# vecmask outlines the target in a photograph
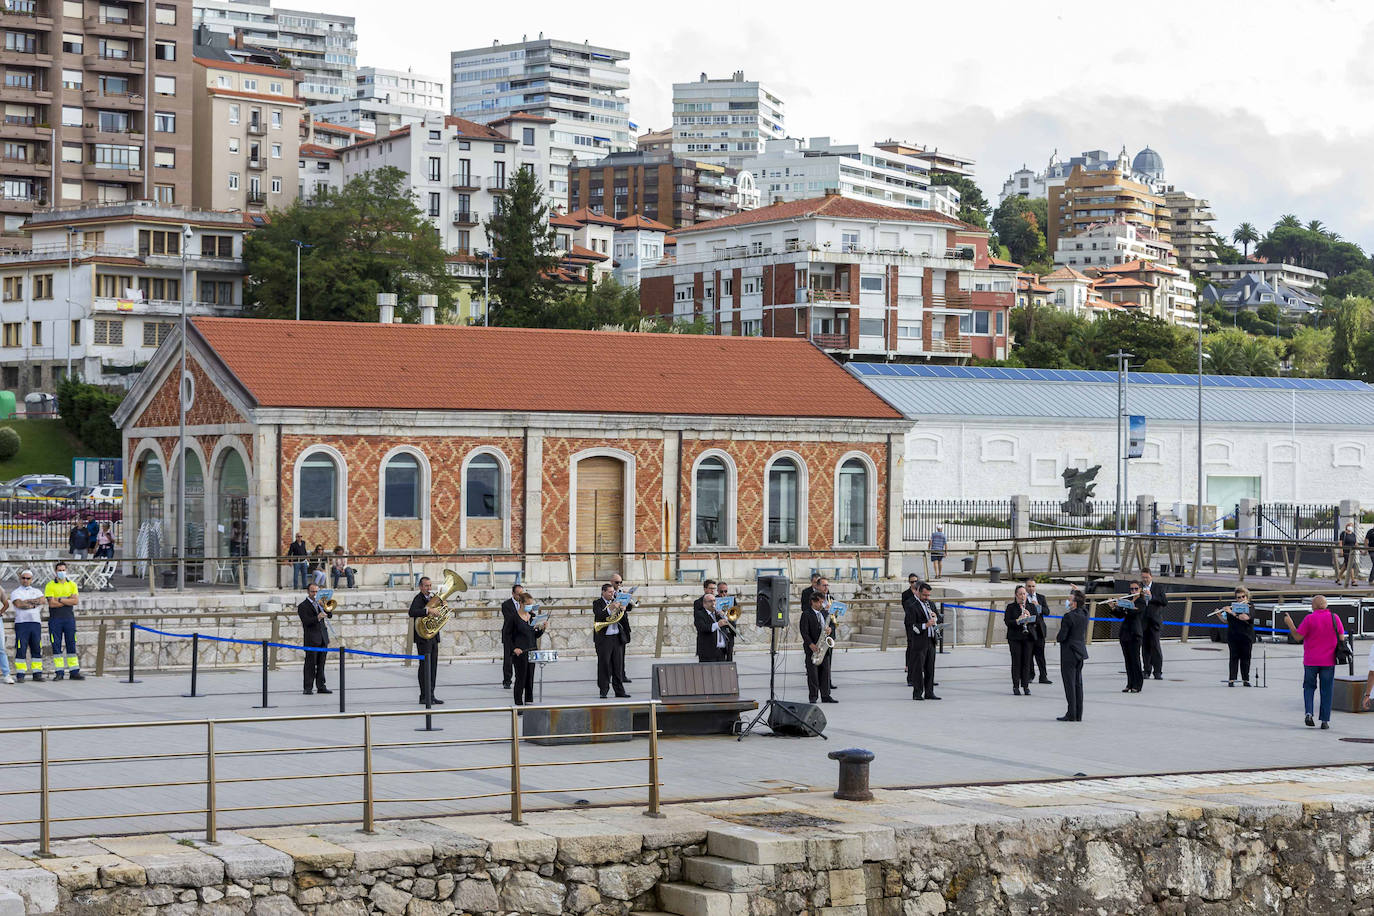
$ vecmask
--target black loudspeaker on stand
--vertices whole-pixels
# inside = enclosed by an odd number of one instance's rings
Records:
[[[770,665],[769,698],[746,727],[741,730],[737,741],[749,734],[766,716],[768,726],[775,735],[812,736],[826,737],[823,733],[827,721],[821,710],[815,705],[776,699],[775,689],[778,630],[786,627],[788,619],[788,596],[789,582],[787,577],[770,575],[757,578],[757,597],[756,622],[759,627],[768,627],[770,634]]]

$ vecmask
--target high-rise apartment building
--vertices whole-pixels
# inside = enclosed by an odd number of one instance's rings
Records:
[[[0,28],[5,38],[0,50],[4,116],[0,129],[0,234],[17,241],[19,228],[38,206],[153,199],[166,203],[189,203],[191,175],[191,3],[183,0],[0,0]]]
[[[568,168],[574,157],[584,160],[636,148],[627,116],[629,81],[628,52],[577,42],[545,39],[541,33],[538,39],[451,52],[451,114],[481,123],[490,123],[518,111],[553,119],[547,172],[538,176],[552,199],[565,200],[568,194]]]
[[[300,94],[307,106],[344,101],[354,98],[357,72],[357,35],[355,17],[286,9],[274,9],[268,0],[194,0],[194,22],[222,35],[236,36],[244,44],[279,50],[289,59],[292,67],[301,72]]]
[[[374,135],[388,133],[406,124],[436,115],[441,116],[446,112],[445,86],[441,78],[419,74],[411,70],[394,70],[368,66],[360,68],[356,78],[356,87],[353,99],[314,106],[314,116],[332,123],[358,128]]]
[[[672,151],[676,155],[704,162],[715,162],[738,168],[746,161],[762,153],[767,141],[786,137],[783,102],[760,82],[745,80],[743,71],[735,71],[729,79],[710,79],[704,72],[696,82],[674,83],[673,91]]]
[[[844,197],[892,206],[928,209],[933,207],[929,190],[929,162],[923,158],[856,144],[836,144],[827,137],[814,137],[807,141],[791,138],[768,141],[762,154],[746,162],[743,167],[752,174],[763,203],[812,199],[834,190]]]
[[[271,8],[270,0],[193,0],[193,24],[198,28],[203,26],[218,35],[240,38],[244,44],[275,49],[278,42],[278,31],[275,11]]]
[[[729,215],[741,210],[736,183],[739,171],[719,163],[699,162],[667,153],[627,152],[613,154],[589,163],[575,162],[570,171],[570,189],[566,204],[570,213],[586,208],[592,212],[619,219],[640,215],[676,228],[684,227]]]
[[[1107,222],[1123,222],[1134,226],[1163,241],[1170,241],[1171,215],[1163,196],[1144,182],[1129,177],[1117,168],[1090,171],[1076,166],[1064,183],[1049,188],[1047,245],[1052,250],[1057,249],[1060,238],[1080,234],[1096,224]]]
[[[296,95],[296,72],[273,67],[196,57],[195,62],[196,87],[193,95],[195,156],[192,204],[204,209],[255,212],[283,208],[296,198],[298,188],[301,104]]]
[[[1217,261],[1212,225],[1215,220],[1208,201],[1167,185],[1162,196],[1169,209],[1171,223],[1170,236],[1177,252],[1179,265],[1185,269],[1194,272]]]

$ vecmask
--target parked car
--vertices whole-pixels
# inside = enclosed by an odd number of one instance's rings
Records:
[[[67,484],[60,484],[31,489],[37,494],[48,499],[71,500],[79,500],[84,498],[87,491],[86,487]]]
[[[124,497],[124,489],[123,484],[104,484],[90,488],[86,498],[98,503],[121,503]]]
[[[43,474],[30,474],[21,476],[7,482],[11,485],[32,490],[39,487],[61,485],[71,486],[71,479],[65,475]]]

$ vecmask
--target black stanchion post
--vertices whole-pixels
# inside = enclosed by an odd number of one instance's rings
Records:
[[[261,640],[261,647],[262,689],[262,704],[253,708],[267,709],[275,707],[269,705],[268,668],[269,670],[269,645],[267,640]]]
[[[423,682],[425,686],[423,690],[424,703],[426,708],[425,725],[422,729],[417,727],[416,731],[438,731],[444,729],[436,728],[432,725],[432,689],[429,685],[429,671],[430,655],[426,653],[421,656],[421,670],[423,674]]]
[[[191,684],[190,693],[182,695],[185,697],[197,697],[198,651],[198,643],[199,633],[192,633]]]
[[[125,683],[130,684],[140,683],[141,681],[134,679],[136,647],[136,623],[130,620],[129,629],[128,664],[128,677]]]
[[[341,647],[337,649],[339,662],[339,684],[338,688],[339,700],[339,712],[342,713],[346,712],[346,703],[345,699],[346,691],[345,671],[346,673],[345,660],[346,650]]]

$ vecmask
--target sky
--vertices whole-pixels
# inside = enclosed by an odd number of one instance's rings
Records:
[[[787,132],[795,137],[828,136],[847,143],[897,138],[975,157],[976,179],[993,204],[1004,179],[1023,163],[1041,170],[1056,149],[1065,158],[1085,150],[1154,147],[1164,159],[1166,181],[1212,202],[1218,232],[1227,236],[1243,220],[1267,230],[1285,212],[1314,219],[1374,252],[1374,80],[1374,4],[1368,0],[1165,0],[1116,6],[1096,1],[873,4],[853,16],[835,2],[656,4],[524,1],[514,4],[439,4],[428,0],[332,0],[320,9],[358,17],[360,65],[412,68],[448,81],[449,52],[539,34],[630,51],[630,118],[643,129],[670,125],[672,84],[739,71],[766,84],[785,102]]]

